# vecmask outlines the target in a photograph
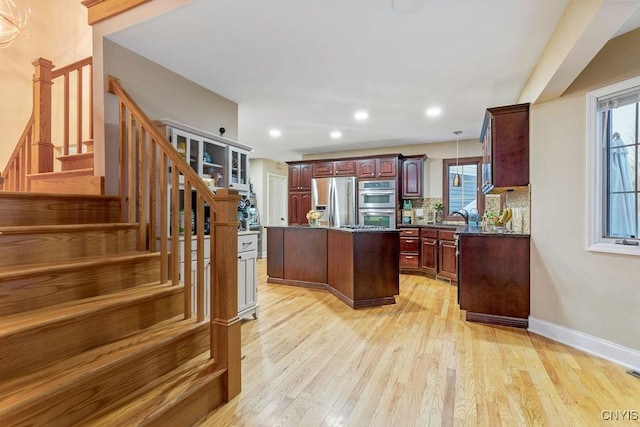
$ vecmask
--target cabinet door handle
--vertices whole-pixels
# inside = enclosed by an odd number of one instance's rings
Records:
[[[412,259],[415,257],[411,256],[405,256],[406,259]]]
[[[242,244],[244,248],[245,248],[251,245],[251,242],[243,242]]]

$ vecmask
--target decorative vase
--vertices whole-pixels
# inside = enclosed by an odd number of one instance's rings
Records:
[[[443,219],[443,212],[439,210],[435,212],[435,222],[437,223],[441,223]]]
[[[318,227],[319,223],[318,224],[318,220],[308,220],[309,226],[312,227]]]

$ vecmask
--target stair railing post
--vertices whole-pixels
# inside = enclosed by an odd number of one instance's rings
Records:
[[[31,173],[53,172],[53,157],[54,147],[51,140],[52,90],[52,70],[54,66],[52,62],[43,58],[38,58],[33,63],[35,70],[33,77],[33,97],[34,119],[35,123],[34,128],[34,134],[31,143]]]
[[[237,205],[240,198],[236,190],[218,189],[215,196],[215,207],[212,220],[213,233],[211,240],[212,267],[211,272],[211,299],[210,303],[211,311],[211,354],[216,364],[221,367],[227,368],[224,395],[225,401],[229,401],[239,394],[241,390],[241,338],[240,321],[238,316],[237,287],[237,273],[238,269],[237,250],[237,235],[238,231],[237,210]]]

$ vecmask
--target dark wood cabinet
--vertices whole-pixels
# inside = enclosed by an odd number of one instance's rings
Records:
[[[397,169],[398,157],[391,158],[376,158],[357,160],[357,178],[395,178],[397,175]]]
[[[308,224],[308,220],[306,219],[306,215],[311,208],[311,193],[307,192],[294,192],[289,194],[288,214],[289,220],[289,225],[303,225]]]
[[[357,178],[375,178],[377,175],[377,159],[366,159],[362,160],[357,160]]]
[[[288,209],[288,225],[302,225],[307,224],[306,214],[311,208],[311,193],[312,165],[309,163],[293,163],[289,165],[289,186]]]
[[[395,158],[384,158],[378,159],[378,165],[377,170],[378,168],[377,176],[381,178],[386,177],[397,177],[397,168],[398,158],[394,157]]]
[[[356,160],[346,160],[344,161],[338,161],[334,162],[334,172],[336,176],[356,176]]]
[[[454,283],[458,282],[457,272],[458,268],[456,251],[455,228],[427,227],[419,228],[419,243],[420,247],[419,254],[419,272],[428,277],[446,279]],[[409,274],[413,271],[407,271]]]
[[[466,320],[527,328],[530,309],[530,237],[522,235],[475,235],[461,234],[459,238],[459,298],[460,308],[467,311]]]
[[[423,198],[423,179],[424,155],[419,156],[409,156],[404,158],[402,162],[402,199],[419,198]]]
[[[300,164],[293,164],[289,165],[289,191],[311,191],[312,169],[312,164],[298,163]]]
[[[482,192],[498,192],[510,188],[529,185],[529,104],[519,104],[487,109],[484,120],[480,138],[483,148],[482,175]]]
[[[432,274],[434,278],[437,273],[438,247],[438,240],[433,238],[421,238],[421,268],[424,273]]]
[[[325,177],[334,175],[334,161],[328,161],[326,162],[316,162],[312,163],[313,171],[313,177]]]
[[[400,237],[400,267],[401,271],[412,270],[420,270],[420,228],[406,228],[401,230]]]

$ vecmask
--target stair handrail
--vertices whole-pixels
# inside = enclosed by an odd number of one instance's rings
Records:
[[[211,260],[210,277],[210,342],[211,356],[219,367],[226,369],[227,381],[224,396],[227,401],[240,393],[240,323],[237,312],[237,204],[240,198],[236,190],[218,189],[214,194],[199,176],[129,95],[116,77],[108,76],[108,91],[119,99],[119,192],[121,200],[121,219],[138,223],[138,240],[140,250],[146,243],[147,249],[154,250],[158,241],[161,260],[160,280],[164,283],[168,280],[168,241],[171,240],[171,278],[173,284],[179,284],[179,257],[181,240],[184,253],[184,317],[189,318],[194,308],[198,321],[204,320],[204,206],[208,203],[210,210],[210,235],[209,239]],[[179,191],[172,191],[169,208],[169,191],[182,187],[185,193],[196,197],[196,299],[196,307],[191,307],[192,287],[191,266],[192,237],[185,226],[184,236],[179,236]],[[184,203],[184,218],[191,218],[191,203]],[[168,228],[169,214],[172,227]]]
[[[2,173],[3,180],[2,189],[6,191],[26,191],[27,187],[27,176],[31,171],[31,164],[30,160],[31,142],[34,131],[35,122],[33,112],[13,151]]]

